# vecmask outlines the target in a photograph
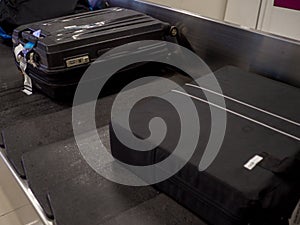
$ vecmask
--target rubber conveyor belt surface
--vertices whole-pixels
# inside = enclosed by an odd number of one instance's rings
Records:
[[[20,122],[13,125],[2,130],[2,136],[4,140],[5,147],[8,157],[22,178],[26,176],[21,162],[21,156],[25,153],[33,150],[38,147],[67,139],[73,137],[72,118],[72,112],[71,108],[60,111],[58,107],[50,105],[53,103],[47,98],[42,97],[44,102],[39,102],[38,106],[34,105],[30,105],[26,107],[22,104],[22,110],[29,110],[26,115],[30,116],[32,113],[34,118],[27,120]],[[110,120],[110,109],[116,95],[111,95],[100,99],[97,103],[97,108],[95,116],[98,128],[108,124]],[[189,80],[185,77],[178,74],[171,74],[168,70],[165,75],[175,82],[182,85]],[[160,79],[149,83],[151,89],[156,90],[158,93],[170,90],[172,87],[166,87],[162,88],[160,84]],[[11,115],[5,111],[4,121],[10,120],[10,117],[14,116],[19,116],[24,117],[21,113],[15,112]],[[129,98],[125,99],[119,107],[121,110],[128,107]],[[137,89],[133,89],[126,92],[128,96],[134,96],[135,92],[143,90],[142,88]],[[38,107],[43,107],[48,110],[46,114],[40,109],[38,114],[35,110]],[[81,121],[83,127],[87,121]],[[84,132],[89,130],[89,128],[85,127]],[[37,97],[36,95],[28,97],[30,98]],[[24,101],[28,101],[27,95],[24,100]],[[20,93],[22,98],[25,94]],[[37,114],[44,115],[38,117]],[[51,110],[52,114],[48,114]],[[53,111],[59,111],[54,113]]]
[[[186,221],[190,224],[203,224],[199,219],[164,195],[160,195],[150,187],[136,189],[110,183],[93,172],[82,159],[78,151],[60,151],[63,147],[75,148],[75,142],[72,138],[71,111],[69,103],[57,103],[37,93],[29,97],[20,92],[22,85],[13,89],[1,91],[0,93],[1,102],[0,111],[3,116],[0,124],[2,128],[8,155],[21,176],[25,177],[25,173],[21,160],[22,155],[26,170],[26,174],[30,185],[35,195],[49,216],[53,215],[47,197],[47,193],[50,192],[52,207],[56,216],[55,220],[57,224],[92,224],[100,224],[101,221],[111,223],[116,218],[128,218],[127,221],[132,221],[131,212],[143,212],[138,221],[152,221],[148,219],[155,216],[157,225],[160,224],[159,221],[169,221],[165,224],[176,224],[175,221]],[[96,112],[101,119],[97,125],[101,127],[108,123],[109,119],[109,106],[114,97],[113,95],[102,99],[104,107]],[[66,200],[62,205],[58,203],[60,197],[56,198],[56,192],[66,193],[66,188],[77,188],[75,197],[74,192],[70,191],[70,195],[64,196],[70,200],[77,196],[80,202],[87,202],[84,208],[81,203],[77,205],[69,204]],[[90,181],[91,186],[74,187],[72,182],[84,178]],[[189,81],[186,77],[179,75],[174,75],[170,79],[176,81],[180,86]],[[68,221],[75,211],[82,211],[80,220],[72,222]],[[92,194],[93,190],[97,193],[104,193],[98,197],[100,200],[95,202]],[[153,203],[159,202],[163,210],[158,212]],[[113,207],[117,204],[116,210],[102,212],[103,206],[104,209]],[[59,207],[66,207],[65,210],[72,209],[71,213],[67,214]],[[175,211],[171,211],[167,208],[175,209],[183,215],[179,214],[174,217]],[[103,202],[107,198],[115,201],[108,201],[98,206],[99,202]],[[91,197],[81,198],[84,192]],[[98,211],[95,207],[88,207],[92,204],[102,210]],[[154,198],[154,200],[148,203],[144,201]],[[105,189],[100,188],[104,186],[110,187]],[[108,129],[106,128],[103,134],[107,133]],[[157,88],[155,83],[152,88]],[[174,220],[169,220],[171,215]],[[97,182],[100,186],[97,190]],[[140,207],[139,203],[144,203]],[[167,86],[165,91],[168,91]]]
[[[18,87],[21,87],[23,83],[23,78],[21,74],[16,67],[12,51],[12,47],[1,43],[1,38],[0,40],[0,66],[1,70],[0,83],[0,93],[4,91]]]

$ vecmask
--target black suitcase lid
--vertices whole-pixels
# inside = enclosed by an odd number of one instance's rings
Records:
[[[75,40],[78,47],[79,45],[78,41],[89,40],[89,43],[110,40],[119,37],[123,37],[134,34],[152,32],[156,30],[163,30],[164,26],[168,26],[168,24],[136,11],[120,8],[109,8],[107,9],[84,13],[48,20],[22,26],[16,29],[14,33],[14,37],[15,39],[21,36],[29,41],[37,41],[38,47],[47,46],[47,51],[51,51],[51,49],[57,47],[57,51],[63,45],[68,49],[67,43],[73,43]],[[31,34],[37,30],[42,30],[41,37],[38,39]],[[75,47],[74,45],[68,47]]]
[[[169,32],[170,25],[149,16],[136,11],[122,8],[108,8],[106,9],[57,18],[34,23],[18,27],[14,32],[13,37],[14,47],[20,44],[24,45],[29,42],[33,42],[35,46],[33,49],[37,56],[37,62],[39,69],[46,73],[56,73],[61,72],[69,67],[86,65],[100,56],[111,48],[133,41],[149,39],[162,39]],[[39,38],[32,33],[41,29],[41,34]],[[84,63],[73,63],[72,59],[79,60]]]

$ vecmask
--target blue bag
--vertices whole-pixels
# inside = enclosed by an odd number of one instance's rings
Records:
[[[100,0],[89,0],[90,8],[92,10],[97,10],[101,9],[106,8],[108,7],[108,3],[106,1]]]
[[[6,34],[6,33],[0,26],[0,36],[1,38],[6,40],[7,39],[11,39],[12,37],[10,35]]]

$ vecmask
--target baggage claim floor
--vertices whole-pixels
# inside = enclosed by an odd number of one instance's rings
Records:
[[[28,200],[7,168],[3,161],[0,161],[0,172],[1,170],[0,180],[0,225],[22,225],[26,224],[35,225],[42,225],[42,223]]]

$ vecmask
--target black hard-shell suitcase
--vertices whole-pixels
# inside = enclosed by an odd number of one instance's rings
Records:
[[[132,10],[120,8],[109,8],[101,10],[78,14],[21,26],[14,30],[13,37],[14,48],[20,45],[25,45],[29,42],[35,46],[26,55],[27,66],[26,72],[33,81],[34,86],[52,97],[57,97],[64,96],[74,91],[78,82],[90,63],[96,59],[111,48],[135,41],[148,40],[164,40],[174,29],[167,23],[162,22],[147,15]],[[39,39],[34,35],[34,31],[42,30]]]
[[[192,98],[198,112],[201,127],[199,140],[196,151],[191,159],[181,171],[165,181],[154,185],[159,189],[175,199],[211,224],[219,225],[286,225],[300,197],[300,111],[299,104],[300,92],[297,88],[260,76],[242,71],[233,67],[226,67],[215,73],[224,93],[227,109],[227,123],[225,137],[220,150],[215,160],[203,173],[198,170],[212,127],[209,107],[205,102],[204,92],[219,98],[216,90],[204,91],[205,89],[188,84],[183,87],[189,95],[189,97],[173,91],[165,95],[171,98]],[[179,115],[173,107],[163,100],[153,98],[142,101],[131,110],[130,119],[130,131],[115,121],[114,128],[110,127],[111,147],[113,156],[117,159],[130,165],[147,166],[163,161],[170,155],[178,143],[181,132]],[[142,139],[149,137],[149,121],[155,117],[160,117],[165,121],[167,128],[167,135],[161,144],[153,150],[145,153],[128,148],[117,137],[115,132],[116,128],[125,135],[130,132]],[[261,157],[260,161],[256,161],[257,157]],[[249,163],[253,163],[251,171]],[[218,99],[214,104],[218,105]]]

